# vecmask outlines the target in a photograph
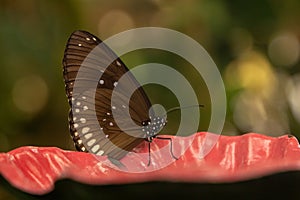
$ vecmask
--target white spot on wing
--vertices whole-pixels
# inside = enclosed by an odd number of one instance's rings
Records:
[[[89,133],[84,136],[87,140],[88,139],[91,138],[93,134],[94,133]]]
[[[80,118],[81,123],[86,123],[86,119],[84,118]]]
[[[83,45],[79,43],[78,46],[81,47]]]
[[[110,122],[109,125],[112,126],[113,126],[113,122]]]
[[[95,155],[100,155],[100,156],[104,154],[104,152],[105,151],[101,150]]]
[[[99,82],[102,86],[104,84],[104,80],[101,79]]]
[[[118,82],[115,82],[113,84],[115,88],[117,86]]]
[[[91,151],[95,153],[96,152],[100,149],[100,145],[96,144],[98,145],[96,145],[93,147],[92,147]]]
[[[76,110],[75,108],[75,112],[78,113],[81,111],[77,108]]]
[[[116,64],[119,66],[121,66],[121,63],[118,61],[116,61]]]
[[[82,130],[83,135],[84,134],[89,132],[88,131],[91,129],[88,127],[84,127]]]
[[[86,111],[84,110],[88,110],[88,106],[83,106],[83,110]]]
[[[79,125],[76,123],[74,124],[74,128],[78,128]]]
[[[88,142],[87,143],[88,146],[92,146],[96,141],[96,139],[93,139]]]

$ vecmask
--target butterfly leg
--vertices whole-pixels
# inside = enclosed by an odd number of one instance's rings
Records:
[[[177,160],[179,159],[173,154],[173,142],[171,138],[157,137],[156,138],[156,139],[169,140],[170,142],[170,152],[173,158]]]
[[[148,142],[148,156],[149,154],[148,161],[148,165],[146,166],[150,166],[151,162],[151,142]]]

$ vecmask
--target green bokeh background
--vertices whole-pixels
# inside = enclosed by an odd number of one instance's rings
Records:
[[[146,26],[158,26],[177,30],[195,39],[207,50],[217,65],[223,77],[226,89],[228,105],[226,123],[223,131],[223,135],[235,135],[251,132],[277,136],[288,133],[296,135],[299,133],[300,107],[290,102],[300,101],[299,80],[299,15],[300,2],[291,0],[283,2],[261,0],[252,2],[229,1],[231,2],[217,1],[132,1],[128,2],[120,1],[109,2],[96,0],[58,1],[45,1],[30,0],[26,1],[1,1],[0,12],[1,31],[0,36],[0,61],[1,65],[0,82],[1,93],[0,104],[0,150],[4,152],[23,145],[54,146],[73,149],[68,132],[67,113],[69,108],[65,97],[61,63],[66,42],[72,31],[79,29],[88,30],[104,40],[112,35],[128,29]],[[199,131],[205,131],[209,123],[210,115],[210,98],[206,86],[201,77],[186,61],[171,53],[157,50],[141,50],[129,53],[122,57],[129,68],[148,62],[158,62],[174,67],[188,79],[198,96],[200,103],[206,106],[202,111]],[[179,105],[175,96],[165,88],[155,85],[145,87],[153,103],[160,103],[169,108]],[[176,131],[180,112],[171,114],[168,126],[162,133],[171,134]],[[286,58],[285,52],[296,55]],[[278,61],[277,57],[282,58],[283,62]]]
[[[65,94],[62,76],[62,58],[67,39],[73,30],[82,29],[93,33],[103,40],[114,34],[132,28],[148,26],[156,26],[168,28],[184,33],[199,42],[209,53],[217,65],[224,80],[227,96],[227,117],[223,132],[224,135],[238,135],[250,132],[256,132],[267,135],[278,136],[285,134],[300,136],[300,57],[300,30],[299,26],[300,12],[300,4],[299,0],[274,1],[264,0],[244,1],[234,0],[230,1],[192,0],[183,1],[173,0],[134,0],[130,1],[80,0],[49,1],[43,0],[0,0],[0,92],[0,151],[5,152],[18,147],[27,145],[42,146],[55,146],[65,149],[74,149],[68,130],[67,114],[69,109]],[[200,76],[195,73],[193,67],[177,56],[170,53],[154,50],[143,50],[130,53],[122,58],[129,67],[150,62],[156,62],[169,65],[180,71],[191,83],[197,93],[199,100],[206,108],[201,113],[199,131],[205,131],[209,123],[210,115],[210,98],[205,84]],[[150,85],[146,90],[153,103],[162,103],[169,108],[178,105],[174,95],[164,88]],[[171,134],[176,131],[179,117],[173,113],[163,134]]]

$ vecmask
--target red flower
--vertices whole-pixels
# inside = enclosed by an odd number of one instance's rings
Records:
[[[278,172],[296,170],[300,170],[300,150],[298,142],[295,137],[284,136],[276,138],[266,136],[252,133],[240,136],[221,136],[216,144],[210,152],[204,158],[199,159],[204,138],[213,134],[201,132],[194,135],[194,140],[190,137],[173,137],[174,149],[174,154],[177,156],[185,144],[192,142],[183,155],[166,167],[160,168],[169,156],[171,160],[170,152],[164,153],[169,155],[152,156],[153,163],[149,166],[145,165],[148,161],[134,153],[130,153],[121,160],[124,165],[130,169],[139,170],[144,173],[130,173],[111,168],[105,156],[96,157],[92,154],[62,150],[54,147],[21,147],[6,153],[0,153],[0,173],[9,183],[23,191],[34,194],[44,194],[52,190],[54,186],[54,182],[59,179],[68,178],[84,183],[93,184],[115,184],[130,183],[150,181],[195,182],[212,182],[217,183],[231,182],[255,178]],[[151,145],[151,151],[169,144],[169,141],[155,139]],[[135,149],[136,152],[148,152],[147,142],[143,144]]]

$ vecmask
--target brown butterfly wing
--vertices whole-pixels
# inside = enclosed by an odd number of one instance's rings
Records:
[[[141,127],[143,121],[149,121],[149,116],[148,114],[151,104],[145,92],[125,65],[116,55],[116,54],[99,39],[95,36],[85,31],[74,31],[71,35],[67,43],[63,60],[63,72],[66,92],[71,109],[69,113],[69,124],[71,135],[77,149],[81,151],[90,152],[100,155],[107,155],[111,158],[119,160],[127,153],[143,141],[144,136],[141,130],[143,128],[137,129],[130,126],[132,119],[136,125]],[[115,91],[117,98],[112,104],[111,100],[113,91],[117,85],[122,90]],[[112,116],[113,110],[117,111],[118,124],[122,125],[123,129],[121,130]],[[126,93],[129,87],[134,87],[138,88],[131,97]],[[126,84],[119,86],[118,80],[125,74]],[[130,116],[124,111],[129,106],[129,110]],[[82,84],[76,84],[75,80]],[[96,121],[94,116],[96,112]],[[130,105],[127,105],[128,100]],[[91,87],[92,84],[95,88]],[[80,87],[74,87],[75,85]]]

